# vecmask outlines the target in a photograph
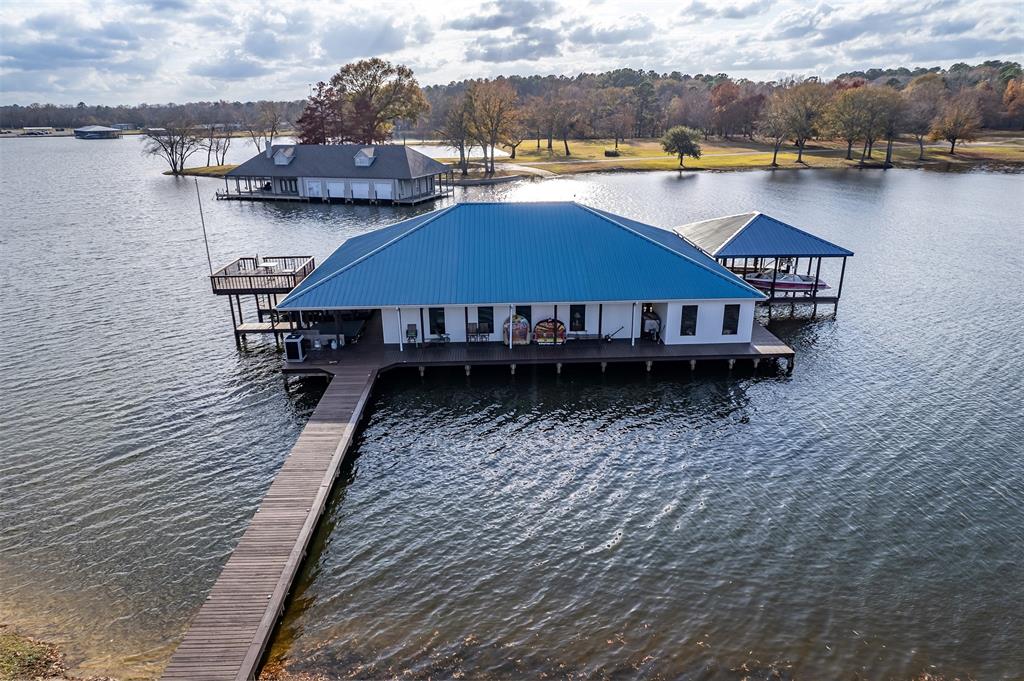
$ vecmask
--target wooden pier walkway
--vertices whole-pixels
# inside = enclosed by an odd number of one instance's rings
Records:
[[[371,363],[360,362],[334,368],[333,378],[250,523],[163,673],[163,679],[200,681],[253,679],[282,609],[368,399],[379,368]]]
[[[786,360],[791,371],[794,351],[758,323],[749,344],[664,345],[646,342],[632,346],[628,341],[602,342],[575,342],[558,347],[524,346],[509,348],[497,343],[475,344],[453,343],[438,347],[405,346],[404,351],[384,346],[379,317],[369,326],[359,343],[334,350],[315,351],[303,363],[285,363],[284,373],[330,375],[329,385],[238,544],[163,673],[163,679],[209,681],[252,679],[255,675],[356,429],[379,372],[402,367],[456,366],[504,365],[526,365],[574,363],[647,363],[647,371],[656,363],[727,361],[730,367],[737,361]]]

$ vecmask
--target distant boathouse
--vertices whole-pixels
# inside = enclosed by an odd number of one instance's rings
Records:
[[[219,199],[307,201],[326,202],[359,202],[413,204],[438,199],[453,193],[453,173],[451,168],[405,145],[345,145],[281,144],[272,146],[225,174],[225,190],[216,194]]]

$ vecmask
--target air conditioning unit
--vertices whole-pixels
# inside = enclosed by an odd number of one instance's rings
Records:
[[[286,336],[284,340],[285,352],[286,360],[292,362],[303,362],[306,358],[306,356],[303,344],[304,338],[303,334],[297,334],[293,333]]]

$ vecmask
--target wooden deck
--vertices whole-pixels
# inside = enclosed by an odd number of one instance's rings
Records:
[[[333,379],[269,489],[260,506],[163,673],[163,679],[205,681],[252,678],[260,662],[342,462],[350,445],[377,374],[377,366],[353,362],[332,372]]]
[[[789,370],[793,368],[794,351],[761,325],[755,323],[751,342],[681,345],[670,345],[638,340],[634,347],[626,340],[609,341],[571,341],[559,346],[524,345],[510,348],[500,343],[467,343],[455,342],[439,345],[414,346],[407,343],[402,351],[396,346],[384,346],[374,337],[364,337],[360,343],[333,350],[312,351],[304,363],[286,362],[283,370],[287,373],[304,374],[331,374],[350,363],[370,363],[382,371],[399,367],[503,365],[641,363],[721,361],[732,362],[746,360],[759,362],[764,359],[786,359]]]
[[[285,373],[329,374],[331,382],[220,575],[164,671],[163,679],[208,681],[252,679],[257,670],[364,409],[379,372],[403,366],[455,366],[532,364],[654,362],[746,360],[785,358],[791,371],[794,351],[759,324],[755,324],[752,343],[669,346],[643,341],[632,347],[628,341],[574,341],[561,346],[518,346],[510,349],[499,343],[453,343],[430,347],[405,346],[404,351],[383,344],[379,316],[369,324],[360,342],[334,351],[319,351],[302,363],[285,363]]]
[[[287,334],[292,332],[298,325],[291,322],[282,321],[277,323],[267,322],[247,322],[241,323],[236,326],[236,333],[244,335],[252,333],[253,334],[266,333]]]

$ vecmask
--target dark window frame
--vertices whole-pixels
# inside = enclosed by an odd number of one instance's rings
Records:
[[[699,305],[684,305],[681,306],[680,331],[680,336],[687,337],[697,336],[697,330],[699,311]],[[692,319],[687,320],[687,312],[692,312]]]
[[[494,333],[494,310],[493,306],[477,307],[478,332],[483,333]],[[486,322],[481,319],[481,313],[486,310],[488,312],[485,316],[489,317]]]
[[[445,313],[444,307],[430,307],[428,310],[428,324],[429,332],[433,337],[446,334]],[[439,311],[440,315],[439,319],[435,318],[435,314]]]
[[[573,304],[569,306],[569,332],[586,332],[586,304]],[[579,322],[577,323],[576,313],[580,312]]]
[[[738,331],[741,308],[740,304],[725,304],[723,314],[722,335],[738,335]]]

